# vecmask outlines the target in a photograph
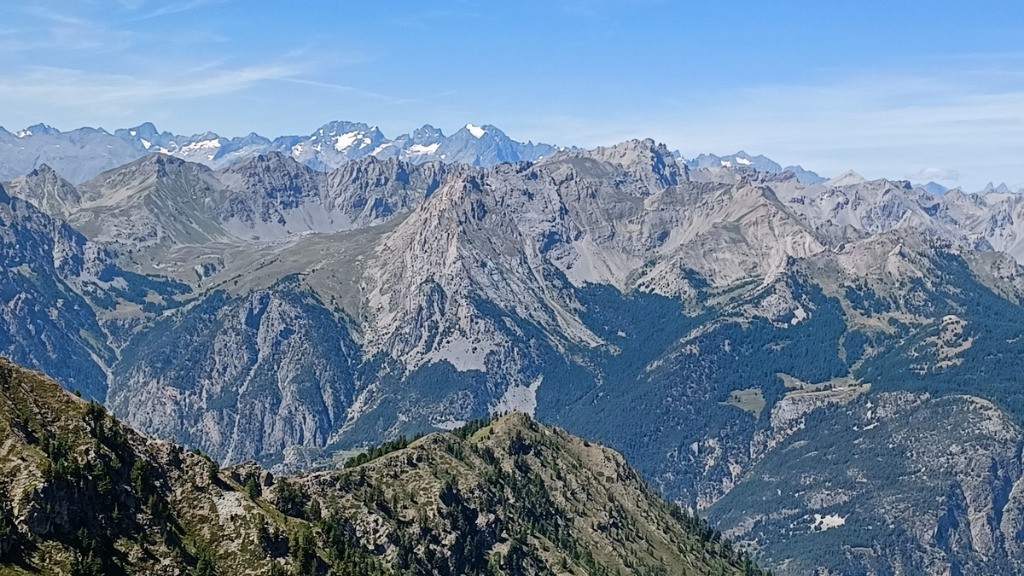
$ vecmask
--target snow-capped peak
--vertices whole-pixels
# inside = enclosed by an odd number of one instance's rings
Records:
[[[486,132],[483,128],[475,125],[471,123],[466,124],[466,129],[476,138],[482,138]]]

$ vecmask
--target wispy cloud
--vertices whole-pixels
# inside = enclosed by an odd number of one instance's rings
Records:
[[[353,86],[298,77],[283,77],[275,79],[284,82],[325,89],[333,91],[348,93],[388,103],[402,103],[409,102],[409,99],[401,98],[366,90]]]
[[[727,91],[688,92],[675,98],[647,98],[642,108],[614,107],[597,123],[590,111],[537,114],[535,121],[525,120],[518,129],[543,139],[593,146],[638,137],[654,137],[690,156],[705,152],[731,153],[741,149],[767,155],[784,164],[799,164],[832,176],[852,168],[870,177],[908,178],[918,181],[934,180],[975,189],[992,180],[1024,187],[1024,170],[1019,162],[1024,155],[1024,68],[1018,67],[1019,56],[1012,54],[979,60],[959,69],[949,67],[935,74],[890,73],[831,79],[813,83],[761,85]]]
[[[35,59],[56,55],[66,55],[81,56],[87,54],[110,54],[127,50],[133,46],[138,34],[132,31],[112,28],[105,23],[77,14],[44,9],[37,5],[28,5],[20,10],[21,15],[29,19],[30,25],[11,25],[0,34],[0,53],[23,58],[29,53]]]
[[[949,176],[955,171],[971,187],[992,178],[1024,181],[1017,159],[1024,156],[1024,83],[1014,87],[1001,72],[993,81],[974,72],[960,76],[951,73],[943,77],[917,77],[909,76],[865,77],[815,85],[776,85],[751,88],[720,97],[717,102],[691,103],[658,125],[645,124],[652,134],[680,145],[689,154],[710,150],[722,153],[744,148],[774,155],[782,163],[797,163],[834,174],[850,167],[874,176],[907,177],[927,168],[940,167]]]
[[[141,1],[135,2],[129,2],[134,12],[142,12],[129,18],[129,20],[139,21],[151,19],[203,8],[212,5],[226,3],[234,0],[183,0],[184,1],[150,2]],[[156,8],[149,8],[153,4],[157,4]]]
[[[916,183],[926,183],[930,181],[947,184],[954,184],[960,181],[961,173],[954,169],[932,167],[928,167],[909,175],[907,178]]]
[[[142,21],[226,3],[234,0],[188,0],[170,1],[138,0],[119,0],[115,3],[76,2],[34,3],[5,7],[11,9],[4,28],[0,33],[0,54],[19,55],[24,59],[29,53],[36,62],[48,56],[73,58],[88,54],[111,54],[138,49],[143,44],[144,34],[139,32],[137,24]],[[189,44],[199,44],[226,40],[223,35],[192,27],[175,33],[175,40],[178,48],[187,48]]]
[[[232,68],[220,67],[195,70],[185,77],[177,77],[173,83],[161,78],[114,74],[96,74],[74,69],[47,67],[32,67],[23,75],[0,77],[0,106],[18,106],[26,104],[59,106],[68,109],[90,112],[115,110],[122,106],[152,105],[159,102],[189,100],[235,93],[265,82],[296,77],[305,71],[302,67],[286,64],[267,64]]]

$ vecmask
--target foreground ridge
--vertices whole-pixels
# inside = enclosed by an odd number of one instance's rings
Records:
[[[516,574],[763,574],[749,559],[705,523],[661,501],[618,454],[516,414],[473,423],[455,431],[427,436],[353,467],[278,479],[252,463],[222,470],[206,456],[141,436],[117,421],[98,404],[68,395],[55,381],[0,358],[0,434],[4,439],[0,460],[0,573],[21,574]]]

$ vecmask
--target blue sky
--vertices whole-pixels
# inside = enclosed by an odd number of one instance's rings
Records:
[[[1024,3],[1019,0],[701,2],[645,0],[570,0],[420,3],[387,1],[298,3],[255,0],[44,0],[31,3],[6,2],[0,9],[0,125],[15,130],[41,121],[65,130],[85,125],[112,129],[152,121],[161,129],[187,134],[211,130],[227,136],[306,134],[331,119],[366,121],[393,136],[430,122],[450,133],[467,122],[496,124],[514,138],[586,146],[608,144],[635,137],[653,137],[688,155],[745,150],[833,175],[852,168],[869,177],[909,178],[977,189],[990,180],[1024,188]]]

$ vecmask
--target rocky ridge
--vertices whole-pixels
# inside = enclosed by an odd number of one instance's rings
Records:
[[[276,477],[249,463],[221,471],[208,457],[137,434],[113,418],[98,404],[74,398],[49,379],[0,359],[0,429],[5,439],[0,457],[0,570],[9,574],[318,574],[340,573],[379,574],[612,574],[626,569],[640,573],[761,574],[749,559],[702,522],[661,501],[619,455],[517,415],[485,422],[454,432],[380,448],[374,460],[359,466],[292,477]]]

